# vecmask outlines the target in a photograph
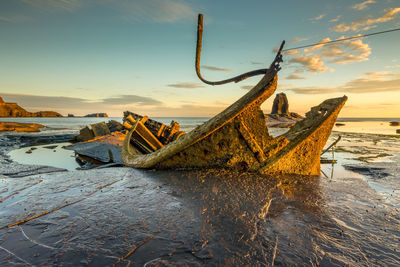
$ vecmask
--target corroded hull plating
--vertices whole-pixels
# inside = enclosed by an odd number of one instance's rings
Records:
[[[269,135],[264,116],[259,106],[274,93],[277,83],[277,75],[271,69],[256,86],[243,97],[219,114],[179,139],[160,149],[150,154],[141,154],[130,143],[131,132],[127,135],[122,151],[122,159],[125,165],[138,168],[155,168],[159,169],[176,168],[190,169],[195,168],[227,168],[271,174],[281,173],[290,174],[320,175],[320,154],[330,134],[335,121],[340,110],[346,101],[347,97],[326,100],[320,105],[311,109],[306,115],[305,119],[295,124],[287,134],[274,138]]]

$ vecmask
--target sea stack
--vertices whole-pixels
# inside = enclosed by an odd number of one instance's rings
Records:
[[[287,97],[285,93],[280,93],[276,95],[276,96],[273,103],[271,114],[285,115],[289,115],[289,105]]]
[[[269,127],[288,128],[292,126],[298,121],[302,120],[304,118],[298,114],[293,112],[289,112],[289,102],[287,97],[285,93],[280,93],[276,95],[273,104],[271,114],[265,114],[266,122]]]

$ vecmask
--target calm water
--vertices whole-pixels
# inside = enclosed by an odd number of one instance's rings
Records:
[[[38,123],[48,126],[41,131],[44,133],[52,133],[56,134],[60,133],[77,133],[82,128],[88,125],[104,121],[115,120],[122,123],[122,117],[96,118],[70,118],[67,117],[63,118],[0,118],[0,121],[11,122]],[[339,118],[338,122],[346,124],[343,126],[334,126],[334,131],[377,134],[396,135],[396,129],[400,129],[400,127],[390,126],[390,121],[400,121],[400,118]],[[151,118],[168,125],[173,120],[178,122],[181,126],[181,130],[188,132],[189,131],[208,120],[210,118],[204,117],[153,117]],[[286,130],[271,129],[271,135],[281,134]]]

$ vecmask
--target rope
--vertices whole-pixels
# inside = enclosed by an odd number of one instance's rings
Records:
[[[284,52],[299,49],[310,47],[317,45],[326,45],[339,42],[355,39],[362,38],[370,36],[382,34],[391,32],[400,31],[400,28],[396,28],[394,29],[377,32],[372,33],[363,35],[354,36],[342,39],[338,39],[330,41],[325,42],[321,42],[308,45],[301,46],[293,48],[285,49],[281,51]]]

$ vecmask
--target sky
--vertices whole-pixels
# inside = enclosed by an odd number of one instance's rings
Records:
[[[106,112],[110,116],[121,116],[124,110],[154,117],[207,117],[214,116],[242,96],[262,78],[257,76],[238,83],[219,86],[210,86],[202,83],[196,76],[194,66],[197,20],[197,13],[204,13],[204,26],[201,71],[207,80],[221,80],[252,70],[268,67],[274,58],[274,51],[284,39],[289,48],[396,28],[400,28],[400,0],[286,0],[276,1],[254,0],[250,1],[176,0],[0,0],[0,95],[7,102],[16,102],[29,111],[52,110],[64,114],[83,115],[96,112]],[[345,95],[349,98],[339,117],[400,117],[400,31],[343,42],[328,46],[318,45],[285,53],[276,93],[284,92],[288,95],[290,111],[303,114],[326,99]],[[266,113],[270,112],[274,96],[261,106]]]

